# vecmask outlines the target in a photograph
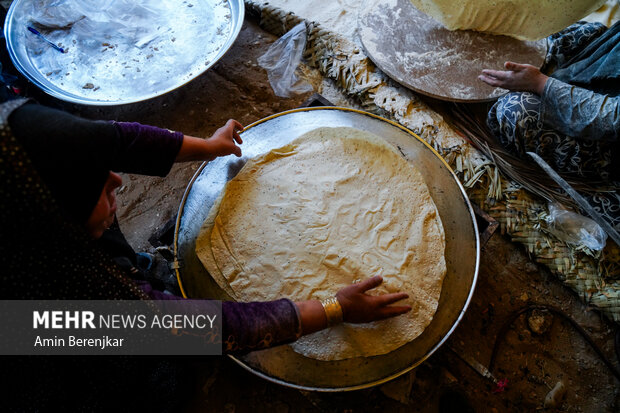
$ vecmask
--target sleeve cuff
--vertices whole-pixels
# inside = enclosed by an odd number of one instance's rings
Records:
[[[295,303],[292,300],[288,299],[283,299],[287,301],[288,301],[293,308],[296,315],[297,321],[297,328],[295,334],[295,340],[301,338],[302,334],[302,328],[301,315],[299,309]]]

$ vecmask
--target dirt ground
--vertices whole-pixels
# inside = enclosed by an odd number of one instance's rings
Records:
[[[618,368],[613,347],[616,326],[585,305],[545,269],[533,264],[523,250],[497,232],[488,243],[483,253],[476,293],[464,319],[449,340],[429,360],[404,377],[377,388],[337,394],[305,393],[265,381],[242,369],[226,357],[196,359],[197,364],[204,365],[204,376],[199,384],[201,390],[190,404],[190,411],[237,412],[360,412],[364,411],[437,412],[440,395],[450,387],[464,391],[476,412],[518,412],[543,410],[544,398],[560,379],[566,384],[567,394],[554,411],[569,412],[620,412],[620,384],[589,346],[568,323],[553,316],[550,328],[540,336],[530,331],[526,315],[519,318],[508,332],[499,352],[493,372],[498,378],[508,378],[508,387],[503,393],[493,393],[494,385],[463,362],[461,358],[472,358],[487,366],[496,335],[509,314],[529,303],[543,303],[559,307],[580,323]],[[98,108],[69,105],[50,99],[46,101],[86,117],[139,122],[181,131],[188,135],[208,137],[230,117],[245,124],[300,105],[310,94],[284,100],[274,96],[264,71],[255,62],[275,38],[247,20],[238,40],[225,57],[209,71],[176,91],[146,102],[118,107]],[[146,239],[177,213],[184,190],[200,163],[176,165],[166,179],[126,175],[119,191],[119,221],[128,239],[137,251],[154,251]],[[345,100],[330,87],[320,90],[333,102],[342,104]]]

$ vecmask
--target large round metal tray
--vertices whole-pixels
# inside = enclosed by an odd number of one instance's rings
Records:
[[[65,101],[88,105],[118,105],[143,101],[169,92],[189,82],[213,66],[230,48],[240,32],[244,18],[244,0],[194,0],[190,2],[175,2],[169,6],[173,12],[149,15],[148,3],[142,11],[146,16],[137,15],[127,20],[127,26],[119,28],[111,24],[108,30],[103,22],[92,23],[99,31],[89,35],[73,35],[71,31],[80,21],[79,14],[76,21],[46,34],[47,38],[54,43],[63,42],[63,46],[69,50],[63,54],[55,50],[26,29],[30,25],[33,0],[14,0],[7,14],[4,29],[9,54],[16,68],[27,78],[46,93]],[[146,34],[141,37],[135,33],[150,25],[152,19],[160,19],[151,23],[162,33],[158,36]],[[97,13],[97,4],[92,1],[93,13]],[[162,4],[154,1],[153,5],[163,10]],[[138,21],[143,22],[141,27],[133,27]],[[58,5],[54,1],[52,9]]]
[[[351,127],[376,134],[397,148],[406,160],[415,165],[422,174],[438,209],[445,231],[447,273],[444,280],[438,309],[431,323],[417,339],[385,355],[328,362],[307,358],[295,352],[287,345],[232,358],[240,365],[265,379],[299,389],[318,391],[339,391],[360,389],[383,383],[409,371],[424,361],[447,339],[461,319],[473,294],[478,272],[480,248],[474,213],[463,188],[449,166],[428,144],[404,127],[375,115],[355,110],[335,107],[324,107],[292,110],[263,119],[247,127],[242,134],[244,156],[251,157],[284,145],[308,131],[321,127]],[[226,295],[212,279],[197,257],[195,251],[195,242],[202,224],[215,200],[227,181],[233,177],[243,163],[230,155],[202,165],[188,185],[180,207],[175,232],[175,251],[178,279],[185,297],[227,299]]]

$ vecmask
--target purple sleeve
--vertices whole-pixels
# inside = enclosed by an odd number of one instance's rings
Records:
[[[133,280],[138,286],[147,296],[153,300],[182,300],[185,298],[170,294],[164,293],[158,290],[153,289],[153,288],[149,282],[141,280]]]
[[[281,299],[276,301],[243,303],[227,302],[222,302],[223,322],[223,349],[224,353],[247,352],[267,348],[295,341],[301,337],[301,322],[297,307],[290,299]]]
[[[141,124],[133,122],[112,122],[118,132],[119,138],[117,147],[116,162],[112,169],[121,172],[160,176],[166,176],[170,170],[181,147],[183,140],[183,133]]]
[[[231,302],[222,302],[223,332],[223,353],[242,353],[271,347],[295,341],[301,337],[301,321],[297,307],[290,299],[281,299],[276,301],[243,303]],[[136,281],[137,285],[153,300],[183,300],[184,298],[177,296],[163,293],[153,289],[149,283],[144,281]]]

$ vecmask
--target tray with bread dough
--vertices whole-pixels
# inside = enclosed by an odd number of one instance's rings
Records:
[[[360,357],[334,361],[322,361],[302,356],[286,345],[231,358],[245,368],[270,381],[304,390],[321,391],[342,391],[360,389],[384,383],[409,371],[424,361],[444,343],[460,321],[472,297],[477,278],[480,253],[480,244],[473,210],[457,177],[436,151],[412,132],[396,123],[372,114],[352,109],[332,107],[298,109],[277,114],[251,124],[243,132],[243,159],[230,156],[203,163],[189,183],[180,206],[175,231],[174,247],[176,272],[184,296],[194,298],[230,299],[209,274],[195,253],[198,234],[213,204],[226,184],[244,166],[244,160],[283,146],[309,131],[324,127],[348,127],[371,133],[382,138],[420,171],[438,210],[444,229],[446,242],[445,255],[447,271],[445,276],[437,310],[431,322],[417,338],[384,355],[369,357]]]

